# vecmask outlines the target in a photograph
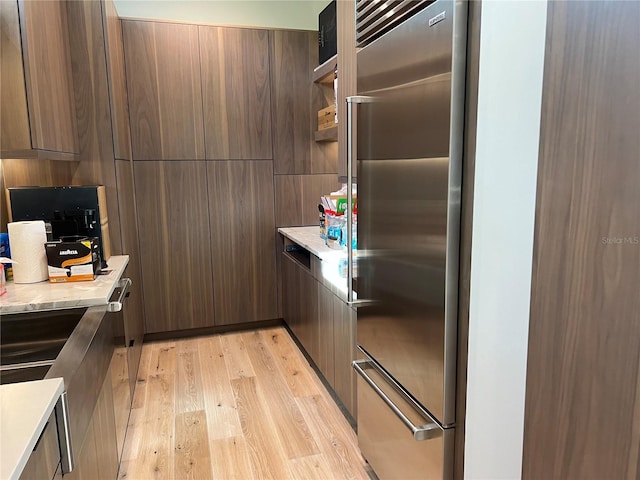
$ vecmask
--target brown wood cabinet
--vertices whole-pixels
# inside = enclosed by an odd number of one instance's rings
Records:
[[[640,77],[640,29],[640,2],[550,2],[548,6],[540,136],[527,368],[522,475],[524,479],[640,479],[640,329],[640,297],[637,290],[640,284],[640,174],[639,155],[640,95],[637,82]]]
[[[70,55],[72,62],[72,71],[75,94],[75,113],[78,123],[79,163],[74,173],[73,184],[84,185],[101,184],[105,186],[107,207],[109,214],[109,231],[112,253],[117,254],[122,253],[121,246],[119,215],[111,122],[111,114],[105,54],[102,7],[101,3],[91,0],[65,2],[69,26]]]
[[[142,294],[142,276],[140,268],[140,252],[138,244],[138,233],[132,165],[129,161],[116,159],[115,163],[118,188],[118,203],[121,223],[122,251],[129,256],[129,263],[126,270],[126,274],[132,281],[126,307],[123,311],[125,328],[125,340],[129,346],[127,350],[130,386],[132,391],[135,384],[141,353],[144,331],[144,308]]]
[[[347,146],[346,97],[357,94],[357,81],[355,35],[355,0],[342,0],[337,3],[337,41],[338,63],[338,100],[337,98],[339,120],[338,129],[338,175],[346,183],[347,171]],[[357,143],[355,138],[356,120],[357,115],[354,116],[352,152],[355,157]],[[354,178],[357,174],[356,163],[354,160],[352,170]]]
[[[272,87],[273,147],[274,169],[276,174],[300,174],[311,173],[311,162],[310,147],[311,131],[310,127],[311,117],[311,84],[310,73],[313,67],[309,53],[311,44],[317,45],[317,36],[312,32],[290,31],[279,30],[270,32],[270,56]]]
[[[55,0],[45,1],[0,1],[0,65],[1,77],[0,102],[1,118],[0,147],[2,158],[33,158],[74,160],[78,149],[74,96],[65,2]]]
[[[357,417],[356,374],[352,367],[352,362],[357,358],[356,349],[356,311],[339,298],[334,295],[333,300],[334,325],[333,330],[335,382],[333,386],[334,390],[354,419]]]
[[[272,162],[268,161],[218,161],[207,163],[208,196],[209,204],[211,261],[213,265],[215,309],[215,325],[224,325],[277,318],[277,284],[274,252],[275,238],[274,196]]]
[[[335,295],[321,283],[318,287],[318,337],[319,349],[316,364],[330,385],[335,385],[335,348],[334,325],[334,301]]]
[[[192,25],[125,20],[123,24],[125,59],[131,128],[132,154],[134,160],[192,160],[205,158],[198,32],[198,26]]]
[[[277,227],[289,226],[318,225],[318,210],[317,206],[320,202],[321,195],[338,190],[340,187],[335,174],[323,174],[321,175],[275,175],[275,184],[276,223]]]
[[[282,264],[283,294],[283,317],[298,340],[310,357],[317,363],[319,349],[318,326],[318,284],[308,268],[299,263],[289,253],[283,253]]]
[[[20,476],[20,480],[32,480],[36,479],[49,480],[53,479],[60,464],[61,458],[58,439],[55,412],[52,413],[43,430],[36,444],[36,446],[30,456]]]
[[[104,480],[114,480],[118,473],[118,457],[116,439],[116,430],[114,414],[113,396],[111,374],[108,373],[101,389],[82,447],[79,452],[74,452],[75,464],[73,471],[63,477],[67,480],[85,480],[89,479]]]
[[[131,143],[129,121],[128,99],[126,87],[122,22],[118,15],[113,0],[104,0],[102,3],[106,54],[110,99],[114,154],[116,159],[131,159]]]
[[[239,28],[231,28],[199,26],[200,58],[204,112],[204,125],[206,159],[272,159],[271,126],[271,106],[269,68],[269,52],[268,31]]]
[[[158,161],[154,162],[134,162],[134,174],[139,225],[139,237],[144,299],[144,305],[147,333],[162,332],[210,326],[214,326],[214,306],[210,243],[210,236],[206,163],[194,161]]]
[[[308,269],[305,254],[298,255],[283,251],[281,268],[282,310],[283,318],[295,336],[354,419],[356,418],[356,377],[350,363],[356,359],[356,312],[316,277],[320,272],[320,261],[311,254]]]

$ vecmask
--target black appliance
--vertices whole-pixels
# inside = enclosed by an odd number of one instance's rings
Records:
[[[319,64],[322,64],[337,54],[337,34],[336,11],[336,0],[333,0],[319,14],[318,38],[319,44]]]
[[[109,240],[106,201],[104,186],[61,186],[59,187],[21,187],[9,188],[9,213],[11,221],[21,221],[42,220],[52,228],[47,227],[48,240],[72,240],[81,237],[98,237],[102,262],[101,268],[107,268],[106,260],[110,257],[110,244]]]

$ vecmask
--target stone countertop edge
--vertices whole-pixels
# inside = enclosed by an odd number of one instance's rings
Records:
[[[23,471],[36,444],[64,388],[63,378],[50,379],[10,384],[0,386],[0,480],[18,480]]]
[[[129,261],[129,255],[111,256],[108,262],[109,275],[99,275],[92,281],[61,283],[51,283],[47,281],[30,284],[17,284],[10,282],[6,283],[7,292],[0,297],[0,315],[63,309],[81,307],[88,307],[107,304],[113,292]]]
[[[321,266],[323,278],[336,288],[334,292],[340,299],[346,302],[347,298],[347,279],[338,274],[339,264],[340,260],[346,259],[347,255],[346,250],[337,250],[329,248],[319,234],[319,227],[315,226],[307,226],[305,227],[284,227],[278,228],[278,232],[307,250],[312,254],[319,258],[322,262]]]
[[[284,227],[278,228],[278,232],[306,249],[320,259],[330,261],[337,261],[342,258],[346,258],[347,253],[346,250],[337,250],[329,248],[319,234],[319,226],[306,226],[304,227]]]

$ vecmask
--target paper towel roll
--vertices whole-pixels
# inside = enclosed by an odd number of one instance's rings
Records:
[[[15,283],[34,283],[46,280],[48,279],[48,272],[45,245],[47,241],[44,221],[24,221],[18,222],[8,223],[8,228],[11,257],[16,263],[13,264],[13,275]]]

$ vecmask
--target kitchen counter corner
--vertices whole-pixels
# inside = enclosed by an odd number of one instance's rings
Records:
[[[59,283],[42,282],[30,284],[16,284],[12,282],[7,282],[7,292],[0,297],[0,315],[81,307],[88,307],[107,304],[113,292],[129,261],[129,255],[111,256],[108,262],[109,273],[105,275],[100,275],[93,281],[81,282]]]
[[[10,384],[0,386],[0,446],[0,480],[18,480],[57,402],[63,391],[64,386],[62,377],[43,380]]]

